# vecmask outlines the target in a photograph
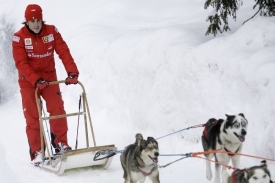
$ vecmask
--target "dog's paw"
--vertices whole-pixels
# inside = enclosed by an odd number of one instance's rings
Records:
[[[220,183],[220,178],[215,177],[217,178],[215,178],[215,183]]]
[[[207,170],[206,173],[206,178],[209,180],[213,179],[212,178],[212,171],[211,170]]]

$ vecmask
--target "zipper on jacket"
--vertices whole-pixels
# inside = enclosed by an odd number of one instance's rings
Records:
[[[35,45],[37,50],[37,54],[39,54],[40,53],[38,44],[37,39],[37,35],[35,35]]]

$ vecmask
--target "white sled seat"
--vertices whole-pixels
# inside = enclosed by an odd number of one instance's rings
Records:
[[[110,166],[112,159],[112,157],[100,160],[94,161],[94,157],[97,151],[102,150],[107,150],[105,149],[113,150],[117,150],[117,148],[113,145],[109,146],[103,146],[91,147],[87,149],[83,149],[71,151],[64,154],[63,157],[65,158],[66,156],[67,160],[66,165],[66,170],[71,169],[82,167],[96,166],[102,168],[107,168]]]
[[[38,166],[40,167],[40,168],[45,170],[56,174],[57,175],[62,175],[66,170],[80,168],[87,167],[108,168],[110,165],[112,161],[113,157],[98,160],[94,160],[95,155],[98,151],[105,150],[117,150],[117,148],[113,145],[108,145],[104,146],[100,146],[87,148],[83,149],[73,150],[65,153],[61,155],[53,157],[56,159],[51,161],[47,160],[42,164]]]

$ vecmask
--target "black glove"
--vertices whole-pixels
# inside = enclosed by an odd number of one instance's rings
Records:
[[[37,87],[41,90],[42,90],[48,87],[49,86],[49,82],[43,79],[44,78],[39,78],[41,79],[38,79],[35,85]]]
[[[73,84],[77,84],[78,82],[78,74],[74,73],[69,73],[67,79],[66,77],[65,83],[66,85]]]

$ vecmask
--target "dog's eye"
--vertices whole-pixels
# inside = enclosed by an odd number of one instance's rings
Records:
[[[258,178],[254,176],[252,178],[255,180],[259,179]]]
[[[246,122],[244,121],[242,121],[241,124],[244,128],[246,126]]]
[[[236,128],[237,128],[241,125],[239,123],[235,123],[234,126]]]

